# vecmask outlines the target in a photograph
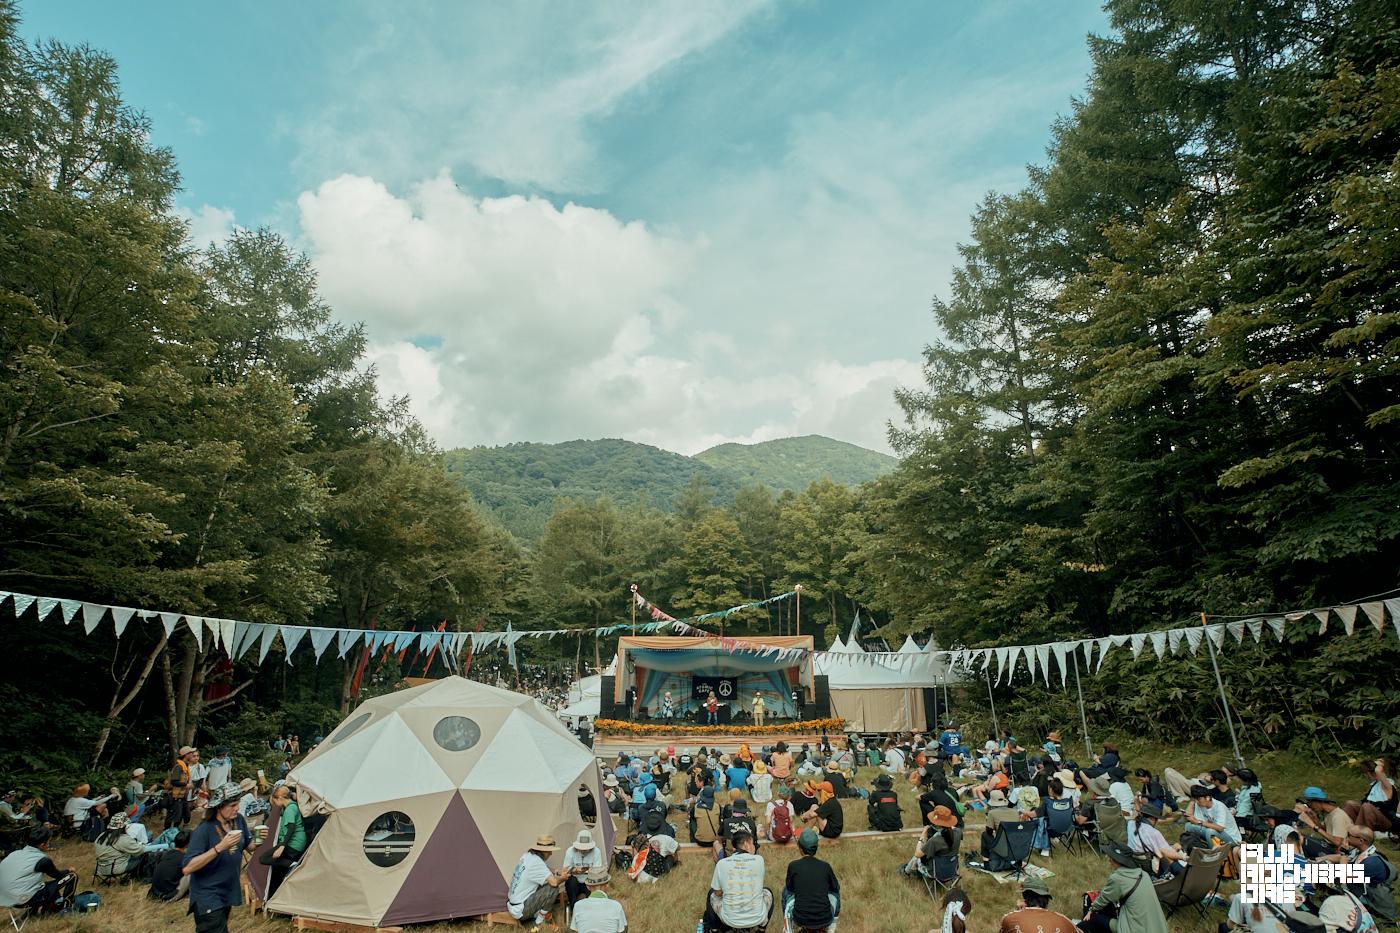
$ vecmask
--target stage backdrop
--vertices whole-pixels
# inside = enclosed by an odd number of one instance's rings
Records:
[[[628,684],[637,684],[641,704],[654,714],[664,691],[670,690],[675,701],[693,710],[698,702],[692,695],[693,678],[732,678],[737,695],[732,701],[736,709],[750,710],[754,690],[764,690],[767,713],[775,717],[792,716],[791,690],[801,689],[809,703],[812,699],[812,671],[811,652],[815,644],[810,636],[726,639],[723,645],[718,638],[673,636],[625,636],[619,640],[615,702],[622,700]],[[791,659],[764,653],[765,647],[806,649],[806,653],[796,665]]]

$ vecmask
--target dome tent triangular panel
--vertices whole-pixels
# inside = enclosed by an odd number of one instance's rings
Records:
[[[594,759],[591,753],[574,739],[561,737],[522,709],[511,713],[505,728],[490,743],[478,760],[476,766],[460,785],[464,789],[495,790],[513,790],[532,793],[558,793],[574,792],[578,784],[578,777]]]
[[[385,799],[389,796],[404,797],[438,793],[453,789],[456,785],[438,764],[420,739],[398,715],[391,713],[367,726],[338,745],[331,746],[313,759],[309,757],[295,771],[298,786],[311,792],[331,806],[340,809]]]
[[[442,919],[444,912],[450,917],[469,917],[487,913],[506,899],[509,885],[460,794],[454,794],[419,859],[402,884],[392,904],[382,918],[384,925],[421,922]]]
[[[431,707],[417,705],[400,707],[395,713],[418,738],[421,745],[447,776],[453,787],[458,787],[475,768],[492,741],[501,734],[501,729],[508,717],[518,714],[516,708],[503,705],[491,706],[472,704],[453,708]],[[459,750],[445,746],[438,741],[440,724],[449,727],[465,719],[475,735],[475,744]],[[451,743],[453,738],[462,739],[461,729],[450,729],[442,736]]]
[[[580,816],[576,790],[581,784],[601,801],[601,776],[594,757],[546,710],[531,698],[454,676],[362,703],[331,735],[344,737],[337,747],[324,744],[288,777],[304,807],[325,804],[328,819],[297,869],[289,875],[268,906],[272,911],[365,926],[383,925],[390,911],[412,913],[415,923],[462,916],[465,909],[487,912],[505,909],[506,883],[515,862],[539,833],[551,832],[564,844],[585,827],[592,828],[600,844],[609,852],[613,833],[607,819],[591,827]],[[521,791],[518,781],[485,781],[501,789],[418,793],[424,786],[414,771],[425,770],[444,779],[432,724],[455,715],[477,720],[481,754],[463,779],[469,782],[492,747],[517,752],[499,779],[529,769],[544,777],[537,783],[555,788],[546,794]],[[484,846],[449,857],[479,862],[480,886],[474,878],[471,906],[457,888],[439,885],[436,871],[460,872],[460,866],[437,866],[453,833],[433,845],[453,797],[459,797]],[[412,850],[402,863],[385,867],[366,856],[366,833],[384,814],[404,812],[414,822]],[[393,755],[338,786],[324,773],[334,765],[343,765],[353,749],[370,750],[387,741],[403,744]],[[364,804],[348,809],[339,808],[321,789]],[[411,875],[421,896],[400,901],[401,892]],[[372,715],[366,724],[353,730],[346,728],[367,711]],[[457,728],[443,733],[449,744],[467,734]]]

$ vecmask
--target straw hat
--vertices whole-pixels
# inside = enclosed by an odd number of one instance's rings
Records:
[[[721,755],[719,761],[721,765],[727,766],[732,764],[732,757],[726,753]]]
[[[989,807],[1004,807],[1008,806],[1008,801],[1006,796],[1002,790],[998,789],[992,791],[987,798],[987,803]]]
[[[529,848],[533,851],[556,852],[560,849],[553,835],[547,833],[538,835],[535,841]]]
[[[584,878],[584,883],[589,886],[596,887],[610,883],[611,880],[610,875],[605,869],[593,868],[587,872]]]
[[[191,746],[186,745],[180,747],[177,753],[177,758],[183,758],[192,753],[197,752],[197,749]]]
[[[572,847],[581,851],[591,851],[596,845],[589,830],[580,830]]]
[[[1059,743],[1061,740],[1061,733],[1057,730],[1051,730],[1048,734],[1047,738],[1051,741]]]
[[[929,813],[927,818],[929,823],[934,826],[945,828],[955,828],[957,824],[956,816],[952,812],[947,806],[937,805]]]
[[[754,772],[757,774],[762,774],[767,773],[768,769],[767,765],[763,761],[759,760],[754,763]]]
[[[825,770],[828,772],[839,772],[840,768],[835,759],[830,759],[825,764]]]
[[[1074,773],[1067,769],[1061,769],[1054,772],[1053,776],[1061,781],[1066,788],[1071,788],[1077,785]]]

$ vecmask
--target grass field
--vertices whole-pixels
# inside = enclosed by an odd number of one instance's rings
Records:
[[[897,867],[913,853],[913,836],[865,840],[848,839],[830,847],[824,841],[819,856],[832,864],[842,885],[843,909],[839,929],[844,933],[906,933],[936,929],[940,917],[921,882],[897,875]],[[714,864],[706,851],[682,849],[682,863],[657,884],[638,887],[617,871],[610,893],[625,906],[632,931],[691,933],[698,921]],[[99,888],[105,903],[98,913],[83,917],[53,917],[33,921],[25,930],[41,933],[148,933],[194,928],[183,907],[146,901],[143,887]],[[1260,774],[1268,801],[1288,806],[1306,784],[1321,784],[1336,799],[1355,799],[1367,786],[1356,769],[1341,761],[1322,763],[1280,752],[1251,756],[1250,765]],[[1049,882],[1057,908],[1075,920],[1083,891],[1096,889],[1112,870],[1111,862],[1094,855],[1072,857],[1057,851],[1051,859],[1032,858],[1031,862],[1055,872]],[[1016,905],[1017,885],[999,883],[987,874],[964,870],[964,885],[975,906],[968,925],[973,933],[997,931],[1001,916]],[[1168,764],[1190,775],[1220,764],[1228,757],[1222,750],[1205,748],[1163,750],[1124,739],[1119,742],[1125,765],[1159,771]],[[235,933],[283,933],[292,927],[284,917],[249,914],[246,909],[237,909],[231,926]],[[82,872],[81,889],[92,888],[92,847],[69,840],[55,855],[55,861]],[[766,861],[768,885],[776,891],[782,887],[787,862],[798,855],[794,846],[765,846],[761,852]],[[1173,930],[1210,930],[1224,915],[1216,909],[1207,924],[1197,924],[1195,912],[1182,912],[1170,921]],[[863,801],[846,801],[846,832],[868,829]],[[485,930],[485,925],[462,921],[417,927],[424,933],[440,933]],[[981,823],[980,815],[970,810],[964,851],[976,851]],[[908,788],[900,788],[907,826],[918,820],[918,806]],[[859,774],[859,786],[868,786],[876,771],[865,767]],[[770,932],[783,930],[779,918],[769,926]],[[1394,842],[1383,845],[1394,858]],[[1166,834],[1173,839],[1177,831],[1173,826]]]

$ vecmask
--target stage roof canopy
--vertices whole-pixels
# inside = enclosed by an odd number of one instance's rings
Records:
[[[803,684],[811,684],[814,641],[811,636],[738,637],[722,639],[708,636],[625,636],[619,639],[617,659],[617,695],[619,699],[630,672],[639,669],[668,673],[688,673],[702,676],[777,672],[798,667]],[[797,658],[790,653],[793,648],[804,652]]]

